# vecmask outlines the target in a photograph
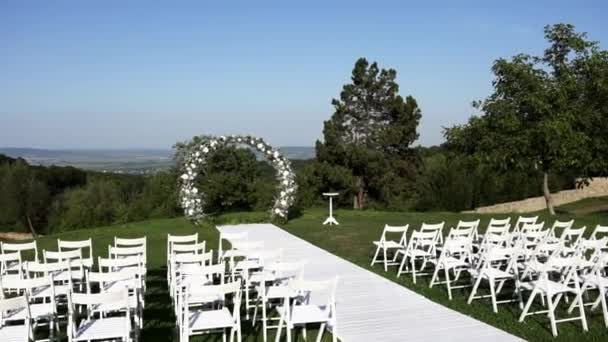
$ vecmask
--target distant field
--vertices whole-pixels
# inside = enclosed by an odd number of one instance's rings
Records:
[[[145,174],[168,168],[174,165],[173,156],[173,150],[169,149],[67,149],[55,150],[24,148],[0,148],[0,153],[14,158],[22,158],[31,164],[48,166],[52,165],[61,166],[71,166],[93,171],[139,174]],[[290,159],[310,159],[314,157],[315,152],[313,147],[286,146],[279,149]]]

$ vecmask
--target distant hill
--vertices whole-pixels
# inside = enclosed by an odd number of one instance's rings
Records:
[[[24,158],[29,164],[40,165],[72,166],[86,169],[107,172],[142,173],[147,173],[170,167],[174,164],[173,157],[173,150],[167,149],[45,149],[10,147],[4,148],[0,147],[0,153],[13,158]],[[288,159],[312,159],[315,155],[314,147],[290,146],[279,148]]]

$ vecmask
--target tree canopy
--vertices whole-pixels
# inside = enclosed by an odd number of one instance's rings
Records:
[[[481,111],[481,115],[472,117],[467,124],[446,129],[445,136],[450,148],[476,156],[480,161],[506,171],[514,169],[539,169],[544,175],[543,190],[549,211],[554,214],[552,201],[548,186],[548,176],[550,172],[575,172],[582,177],[607,172],[606,161],[605,133],[599,134],[598,127],[606,127],[606,81],[607,60],[605,51],[600,51],[596,42],[588,41],[585,33],[577,33],[572,25],[558,24],[545,27],[545,37],[550,46],[539,56],[520,54],[508,59],[498,59],[492,67],[494,92],[485,100],[474,103],[474,107]]]

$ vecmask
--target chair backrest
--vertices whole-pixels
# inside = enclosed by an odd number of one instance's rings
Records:
[[[458,228],[458,227],[450,229],[446,240],[447,242],[447,239],[471,239],[472,242],[475,232],[475,227],[473,226],[467,226],[469,227],[464,227]]]
[[[122,247],[147,246],[147,238],[145,235],[144,237],[138,238],[124,238],[114,237],[114,246],[117,247]]]
[[[80,256],[83,258],[93,258],[93,250],[92,239],[90,238],[86,240],[81,240],[71,241],[58,239],[58,250],[61,252],[73,250],[79,250],[88,249],[88,256]]]
[[[0,275],[9,273],[8,272],[8,267],[15,263],[18,265],[17,270],[17,271],[20,275],[22,267],[22,261],[21,254],[18,252],[13,252],[11,253],[4,253],[0,254]]]
[[[24,263],[24,267],[27,274],[28,278],[35,277],[48,277],[61,272],[67,271],[69,272],[71,268],[69,259],[63,261],[46,263],[36,262],[28,262]]]
[[[583,235],[586,230],[586,226],[582,226],[584,227],[577,228],[573,228],[571,227],[564,230],[560,238],[563,242],[570,246],[572,246],[576,244],[581,238],[582,240]]]
[[[590,237],[591,240],[598,240],[604,237],[608,236],[608,226],[604,226],[597,224],[593,232]]]
[[[552,237],[556,237],[558,233],[557,230],[565,230],[572,227],[574,225],[574,221],[573,219],[569,221],[562,221],[556,220],[552,226],[551,229],[551,233],[550,233]]]
[[[469,228],[465,230],[459,230],[452,228],[448,234],[444,243],[441,248],[440,261],[443,261],[444,258],[451,257],[457,257],[461,259],[465,259],[469,257],[470,253],[472,253],[473,234],[473,228]]]
[[[174,255],[172,259],[172,267],[183,264],[198,264],[201,266],[206,266],[210,265],[213,257],[213,250],[209,251],[209,252],[201,254],[194,254],[182,253]]]
[[[64,251],[51,251],[43,250],[43,255],[45,264],[46,263],[59,261],[74,260],[78,260],[82,261],[82,253],[81,249],[74,249],[76,250]]]
[[[514,232],[518,232],[524,228],[524,226],[531,224],[535,224],[538,220],[538,216],[519,216],[514,226]]]
[[[144,246],[121,247],[117,247],[109,245],[108,248],[108,254],[109,258],[120,258],[134,256],[141,256],[143,260],[145,260],[146,252]]]
[[[87,287],[88,293],[92,293],[91,288],[93,283],[99,284],[100,292],[105,292],[107,289],[107,285],[119,282],[125,285],[126,288],[130,290],[137,290],[142,288],[142,284],[135,275],[124,272],[99,272],[87,271]]]
[[[191,244],[174,244],[172,248],[171,253],[174,255],[180,253],[199,254],[203,254],[205,253],[206,245],[206,241],[202,241],[202,242]]]
[[[145,271],[144,266],[143,255],[136,255],[123,258],[106,258],[98,257],[98,268],[99,272],[104,273],[108,273],[121,271],[126,272],[128,271],[138,276],[143,275]]]
[[[198,233],[194,233],[196,234],[186,235],[174,235],[168,234],[167,239],[167,257],[169,261],[171,254],[172,256],[172,249],[174,245],[179,244],[194,244],[198,243]]]
[[[92,307],[98,312],[102,307],[103,313],[112,312],[126,312],[127,316],[130,316],[129,310],[124,310],[129,308],[129,292],[127,288],[123,289],[125,290],[98,293],[93,294],[89,293],[81,293],[69,292],[68,299],[68,309],[69,315],[73,317],[77,313],[75,309],[76,305],[86,306],[89,311]],[[104,315],[101,316],[103,320]]]
[[[203,279],[205,280],[201,283],[207,283],[215,277],[220,279],[220,283],[223,283],[224,275],[226,268],[224,263],[219,263],[221,264],[217,264],[206,266],[185,267],[180,270],[180,276],[184,285],[190,282],[192,282]]]
[[[521,234],[526,234],[529,232],[537,232],[543,230],[545,224],[544,221],[543,222],[533,223],[527,223],[523,224],[520,230]]]
[[[18,279],[14,278],[0,277],[0,295],[2,298],[5,291],[17,290],[18,293],[25,291],[29,299],[33,296],[38,296],[44,290],[50,287],[50,290],[45,298],[48,298],[52,304],[53,311],[56,309],[55,302],[54,282],[52,276]]]
[[[382,242],[393,241],[405,247],[407,244],[407,232],[409,228],[409,224],[402,226],[394,226],[386,224],[384,227],[380,240]],[[398,239],[391,239],[388,235],[395,235]]]
[[[35,239],[34,241],[22,243],[12,243],[0,242],[0,249],[2,253],[18,252],[29,251],[34,251],[34,261],[38,261],[38,253],[37,242]],[[22,257],[23,260],[23,254]]]
[[[487,227],[489,228],[492,227],[499,227],[510,226],[510,224],[511,218],[509,217],[502,219],[491,218],[489,222]]]
[[[443,229],[445,225],[445,222],[436,223],[432,224],[426,223],[423,222],[420,229],[421,232],[436,232],[437,234],[437,243],[443,243]]]

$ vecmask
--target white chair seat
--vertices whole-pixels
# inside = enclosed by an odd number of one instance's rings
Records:
[[[581,276],[582,281],[583,281],[593,286],[597,287],[601,286],[604,287],[608,287],[608,278],[602,277],[600,277],[599,281],[599,285],[598,283],[598,279],[597,275],[593,274],[589,274]]]
[[[29,333],[27,327],[24,325],[17,325],[15,326],[5,326],[0,329],[0,341],[5,342],[29,342]]]
[[[411,250],[406,253],[404,252],[406,255],[413,257],[423,257],[434,256],[434,254],[428,251],[416,249],[412,249],[414,250]]]
[[[256,260],[246,260],[242,261],[236,262],[235,269],[240,270],[247,270],[260,268],[263,266]]]
[[[122,336],[129,336],[130,332],[130,323],[126,317],[114,317],[110,318],[86,320],[83,320],[77,330],[75,336],[75,340],[103,340],[115,338]]]
[[[291,324],[309,323],[322,322],[327,322],[329,319],[328,311],[322,309],[316,305],[299,305],[292,307]]]
[[[261,271],[263,272],[258,272],[251,275],[250,274],[249,281],[250,283],[254,283],[258,284],[262,282],[268,282],[276,280],[276,276],[273,272],[265,271]]]
[[[522,283],[521,286],[530,290],[534,289],[538,284],[538,289],[545,293],[549,293],[554,294],[571,292],[572,293],[576,293],[575,289],[565,285],[557,282],[551,281],[536,280],[531,282]]]
[[[373,241],[373,244],[379,247],[390,248],[403,248],[403,246],[397,242],[390,240],[385,240],[384,242],[380,241]]]
[[[110,305],[112,306],[102,304],[101,305],[97,305],[92,308],[92,311],[97,312],[101,311],[106,312],[113,311],[113,309],[117,306],[115,305]],[[135,296],[129,296],[129,308],[132,309],[138,308],[140,303],[139,302],[137,297]]]
[[[267,287],[266,292],[266,298],[269,299],[283,299],[287,297],[288,295],[291,299],[292,298],[297,296],[297,292],[296,292],[292,290],[287,286],[283,285],[275,285],[277,286],[273,286]]]
[[[23,278],[18,274],[3,274],[5,275],[1,275],[0,277],[5,280],[9,280],[10,282],[17,281]]]
[[[234,321],[232,316],[230,312],[227,308],[223,308],[220,310],[195,310],[189,312],[189,328],[192,330],[205,330],[219,328],[226,328],[234,326]]]
[[[30,309],[31,317],[34,319],[48,317],[54,315],[53,309],[53,305],[50,303],[45,303],[41,304],[30,304]],[[14,321],[21,320],[25,319],[25,310],[14,311],[10,312],[2,317],[5,320],[10,321]]]
[[[514,275],[508,272],[506,272],[502,270],[491,267],[492,268],[487,268],[481,271],[482,275],[490,279],[507,279],[512,278],[515,276]],[[480,272],[476,271],[475,272],[477,276]]]
[[[451,268],[462,267],[467,267],[468,265],[466,262],[458,258],[452,257],[447,257],[449,258],[445,258],[442,262],[443,263],[442,266],[445,267]]]

